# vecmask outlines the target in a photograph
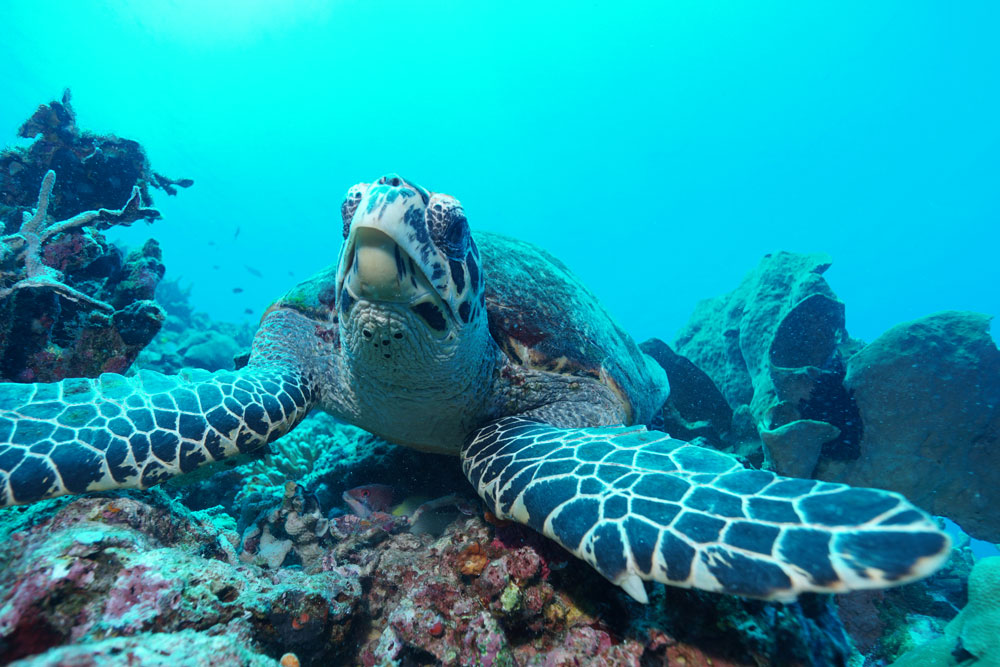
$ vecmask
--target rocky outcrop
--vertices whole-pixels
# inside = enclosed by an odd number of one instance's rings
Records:
[[[304,487],[289,481],[279,505],[240,531],[235,518],[218,507],[196,512],[168,496],[175,488],[101,493],[0,510],[0,663],[20,657],[39,665],[69,659],[75,664],[157,664],[157,651],[173,651],[174,664],[201,664],[193,653],[200,647],[218,653],[218,660],[255,664],[293,652],[300,664],[435,664],[448,665],[639,664],[744,665],[770,664],[844,665],[850,648],[829,598],[784,605],[651,585],[650,605],[640,605],[582,561],[527,527],[462,513],[435,534],[408,532],[409,518],[376,513],[365,519],[350,514],[323,516]],[[421,473],[428,485],[410,490],[426,496],[436,481]],[[431,456],[439,473],[443,459]]]
[[[139,189],[139,199],[147,206],[153,205],[149,187],[158,188],[170,195],[176,194],[176,187],[189,187],[194,183],[189,179],[173,180],[153,171],[143,148],[138,142],[110,135],[101,135],[79,130],[68,89],[60,100],[41,105],[18,130],[18,137],[34,140],[29,146],[5,149],[0,154],[0,232],[13,233],[21,226],[22,214],[34,207],[39,185],[48,170],[57,171],[61,186],[52,199],[49,213],[56,219],[64,220],[82,211],[121,206],[132,197],[134,187]]]
[[[191,181],[174,181],[152,172],[142,147],[134,141],[79,131],[67,92],[61,100],[40,106],[19,131],[19,136],[35,140],[28,147],[7,149],[0,153],[0,380],[34,382],[125,371],[159,329],[165,316],[153,299],[154,289],[165,272],[159,247],[153,239],[126,255],[107,241],[101,232],[113,226],[160,218],[159,212],[151,207],[150,184],[173,194],[177,185],[188,187]]]
[[[671,419],[681,424],[674,429],[689,436],[706,436],[706,443],[744,455],[753,465],[762,465],[788,476],[814,478],[898,491],[928,511],[955,519],[972,537],[1000,542],[1000,537],[1000,422],[1000,355],[988,331],[989,316],[955,312],[941,313],[895,327],[867,347],[847,335],[843,306],[821,275],[830,265],[826,255],[769,254],[730,294],[702,302],[675,342],[676,353],[702,370],[715,385],[695,384],[712,405],[687,399],[689,381],[674,382],[684,365],[647,342],[647,352],[656,353],[682,395],[664,408],[664,425],[669,432]],[[716,386],[733,410],[730,428],[719,445],[704,425],[720,422]],[[685,405],[683,419],[677,420],[678,405]]]
[[[67,220],[53,221],[48,215],[56,177],[50,170],[42,182],[37,207],[16,232],[0,239],[0,380],[27,382],[47,382],[82,376],[95,377],[103,372],[121,372],[128,368],[144,345],[157,333],[165,315],[151,298],[164,269],[158,244],[151,240],[124,261],[120,252],[108,244],[98,230],[117,224],[128,224],[151,210],[141,206],[137,187],[124,207],[116,212],[105,209],[81,212]]]
[[[732,293],[701,302],[675,341],[675,349],[710,376],[742,422],[751,421],[764,439],[765,451],[778,471],[809,477],[821,456],[851,457],[858,437],[857,413],[842,385],[845,355],[856,345],[850,341],[845,327],[844,306],[821,275],[831,266],[828,255],[780,252],[766,256]]]
[[[654,359],[667,372],[670,388],[670,394],[661,412],[661,422],[654,425],[677,438],[690,441],[696,438],[704,438],[712,447],[723,448],[725,439],[729,435],[733,417],[733,411],[711,378],[688,359],[678,354],[661,340],[654,338],[640,344],[640,349]]]
[[[331,568],[308,576],[299,569],[267,571],[240,563],[236,552],[239,542],[232,519],[217,512],[193,513],[155,489],[140,496],[121,494],[68,499],[4,511],[0,533],[0,662],[34,656],[50,665],[59,655],[73,656],[79,665],[109,649],[103,641],[106,637],[134,638],[132,642],[118,640],[119,647],[166,646],[185,636],[191,645],[217,646],[221,654],[276,659],[288,650],[311,656],[310,665],[337,658],[350,631],[362,590],[356,571]],[[155,656],[138,653],[128,664],[154,664]],[[213,641],[211,637],[228,634],[230,642]],[[200,662],[175,664],[206,664],[207,655]]]
[[[846,482],[852,485],[890,487],[929,511],[954,519],[967,533],[984,540],[1000,543],[1000,411],[1000,353],[989,332],[990,316],[975,313],[947,311],[895,326],[848,360],[845,386],[854,396],[864,428],[858,457],[850,460],[823,460],[816,472],[819,479]]]

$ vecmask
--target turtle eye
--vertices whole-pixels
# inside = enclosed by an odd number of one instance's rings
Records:
[[[449,216],[451,219],[445,231],[442,244],[446,253],[449,257],[460,258],[464,257],[468,249],[469,233],[469,229],[467,221],[464,215],[459,211],[459,216]]]
[[[346,195],[341,207],[341,211],[343,224],[343,236],[345,240],[348,237],[353,216],[369,186],[367,183],[360,183],[351,187]]]
[[[449,258],[460,260],[465,257],[469,246],[469,228],[467,220],[461,208],[456,207],[445,209],[441,223],[433,228],[434,240],[438,246]]]
[[[470,241],[470,235],[468,223],[462,207],[459,201],[447,195],[436,193],[431,197],[430,203],[426,211],[427,227],[435,246],[451,259],[461,261],[468,252]]]

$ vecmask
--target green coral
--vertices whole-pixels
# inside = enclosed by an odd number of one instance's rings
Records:
[[[279,498],[283,494],[285,481],[293,481],[308,487],[313,479],[327,471],[327,466],[321,464],[321,458],[334,452],[338,459],[355,459],[364,453],[358,449],[370,445],[370,440],[361,429],[340,423],[325,413],[315,413],[309,417],[298,427],[270,445],[268,453],[261,458],[242,466],[245,477],[244,485],[237,497],[244,497],[259,491]]]
[[[1000,557],[982,559],[974,566],[969,579],[969,603],[946,627],[944,636],[909,651],[893,664],[894,667],[1000,667]]]
[[[509,584],[501,594],[500,598],[503,611],[509,613],[513,612],[520,607],[522,599],[520,590],[515,584]]]

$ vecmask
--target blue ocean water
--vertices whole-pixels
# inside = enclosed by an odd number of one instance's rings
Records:
[[[521,3],[226,0],[74,1],[7,0],[0,4],[1,127],[8,139],[34,108],[70,87],[81,127],[139,140],[159,172],[196,181],[177,197],[156,196],[165,220],[118,234],[123,243],[139,243],[151,234],[162,242],[169,275],[191,282],[195,305],[221,319],[250,320],[294,282],[335,261],[341,239],[340,198],[351,184],[393,171],[462,200],[474,228],[500,231],[536,242],[557,254],[582,276],[634,336],[672,338],[699,299],[727,292],[769,251],[828,251],[835,261],[827,277],[847,306],[851,334],[870,340],[893,324],[946,308],[1000,313],[997,218],[1000,213],[1000,95],[998,89],[1000,6],[993,2],[937,3],[548,2]]]
[[[834,263],[827,277],[847,306],[849,331],[870,341],[892,325],[947,308],[1000,313],[997,217],[1000,212],[1000,75],[1000,6],[990,1],[949,6],[920,2],[859,3],[607,2],[498,3],[287,0],[0,0],[0,127],[7,145],[31,110],[70,89],[80,127],[137,140],[147,149],[155,171],[196,182],[174,198],[154,191],[163,221],[107,231],[113,241],[134,246],[153,236],[161,242],[169,277],[193,286],[193,304],[216,319],[253,324],[267,305],[292,285],[336,260],[341,240],[340,198],[351,184],[392,172],[462,199],[474,229],[498,231],[535,242],[567,261],[637,340],[655,336],[671,341],[699,300],[731,291],[765,254],[780,250],[830,253]],[[62,406],[38,398],[31,417],[6,430],[8,440],[33,438]],[[163,429],[205,428],[157,409],[154,455],[178,444]],[[71,463],[84,450],[62,440],[50,458]],[[102,460],[113,461],[110,436],[89,424],[87,436],[108,448]],[[39,469],[22,465],[23,486],[48,484]],[[42,591],[34,604],[77,602],[61,592]],[[72,407],[58,419],[81,420],[93,406]],[[998,546],[972,541],[977,557],[996,555]],[[240,558],[260,547],[244,531]],[[243,412],[246,423],[260,423],[263,407]],[[311,467],[307,456],[291,455],[299,469]],[[63,469],[84,480],[85,465]],[[5,396],[17,396],[22,386],[5,384]],[[128,442],[151,450],[145,434]],[[11,644],[0,635],[0,663]],[[326,502],[343,497],[326,487]],[[444,625],[427,628],[437,638]]]

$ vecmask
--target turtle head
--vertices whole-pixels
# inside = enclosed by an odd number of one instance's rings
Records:
[[[438,345],[455,346],[473,330],[484,331],[486,318],[484,286],[479,255],[461,204],[451,196],[431,192],[394,174],[390,174],[371,184],[357,184],[350,189],[342,205],[344,239],[337,271],[336,294],[338,313],[345,342],[377,347],[378,356],[391,359],[394,350],[405,350],[407,337],[415,336]]]

